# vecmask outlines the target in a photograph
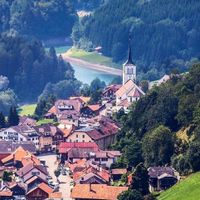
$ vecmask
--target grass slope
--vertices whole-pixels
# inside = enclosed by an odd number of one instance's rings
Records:
[[[196,200],[200,199],[200,173],[195,173],[190,176],[183,181],[178,184],[177,184],[168,190],[162,193],[161,194],[158,198],[158,200]]]
[[[34,114],[36,106],[38,105],[34,104],[28,104],[30,105],[25,105],[20,107],[18,110],[20,116],[24,116],[25,114],[25,116],[32,115]]]
[[[75,58],[81,59],[88,62],[96,64],[99,64],[111,67],[118,68],[120,67],[120,65],[112,62],[112,59],[108,57],[102,55],[95,52],[87,52],[81,49],[72,48],[67,51],[68,56]]]

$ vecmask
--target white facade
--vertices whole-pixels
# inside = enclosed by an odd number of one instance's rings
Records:
[[[123,66],[123,86],[127,81],[132,80],[134,82],[136,82],[136,66],[134,64],[130,63],[125,63]]]

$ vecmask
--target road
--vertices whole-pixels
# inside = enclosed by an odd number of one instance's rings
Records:
[[[45,161],[47,166],[49,167],[47,169],[49,173],[53,180],[53,182],[57,182],[57,178],[55,176],[54,172],[57,168],[58,167],[58,163],[55,161],[57,161],[56,156],[55,154],[50,154],[52,155],[47,155],[39,156],[38,158],[41,160]],[[60,185],[59,183],[60,189],[59,187],[59,192],[62,192],[63,200],[71,200],[70,195],[70,184],[71,178],[68,176],[63,176],[62,173],[59,177]]]

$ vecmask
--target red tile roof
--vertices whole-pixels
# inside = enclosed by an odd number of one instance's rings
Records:
[[[52,193],[53,193],[53,189],[50,187],[45,183],[41,183],[34,188],[27,192],[27,194],[29,194],[33,192],[34,191],[39,188],[40,189],[49,195]]]
[[[106,200],[117,200],[118,195],[124,191],[128,190],[128,187],[122,187],[110,186],[103,184],[78,184],[72,189],[71,198],[78,199],[85,199]]]
[[[114,176],[115,175],[121,174],[122,175],[127,173],[127,169],[112,169],[111,172]]]
[[[94,105],[88,105],[89,108],[93,111],[94,111],[94,112],[99,110],[101,106],[98,104]]]
[[[99,149],[97,144],[93,142],[62,142],[59,146],[59,153],[65,153],[72,148],[81,148],[79,149],[87,148],[91,148],[95,150],[98,150]]]

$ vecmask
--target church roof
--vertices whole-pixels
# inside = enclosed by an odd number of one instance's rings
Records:
[[[129,47],[128,56],[128,60],[123,64],[126,65],[135,65],[132,59],[132,54],[131,43],[131,39],[129,39]]]
[[[139,97],[145,94],[132,80],[127,81],[123,86],[122,84],[122,86],[116,93],[117,98],[118,97],[122,97],[124,95],[134,97]]]

